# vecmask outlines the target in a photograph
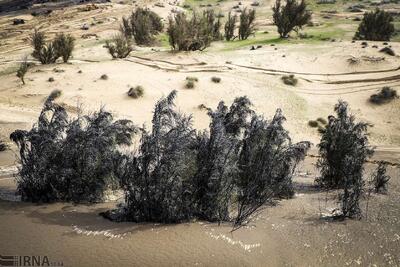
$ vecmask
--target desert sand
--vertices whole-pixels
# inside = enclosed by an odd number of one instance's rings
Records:
[[[231,225],[220,225],[197,221],[174,225],[114,223],[101,218],[98,213],[115,206],[116,202],[92,205],[74,205],[67,203],[40,205],[19,202],[14,195],[16,186],[12,176],[16,171],[17,148],[9,142],[11,150],[0,153],[0,255],[47,255],[55,261],[63,261],[65,266],[262,266],[400,266],[400,182],[399,177],[400,155],[400,99],[378,107],[368,102],[369,96],[387,85],[400,90],[400,57],[382,54],[374,46],[383,47],[382,42],[368,42],[367,48],[361,48],[361,41],[352,42],[348,35],[355,30],[355,24],[343,22],[361,14],[340,12],[331,16],[340,21],[339,26],[345,32],[340,37],[329,41],[310,42],[294,39],[287,42],[274,42],[276,34],[270,18],[272,1],[261,1],[258,21],[259,31],[252,41],[233,48],[224,42],[216,42],[203,52],[175,53],[162,43],[154,47],[137,47],[126,59],[112,60],[104,47],[105,40],[117,32],[121,17],[130,13],[135,6],[148,6],[165,19],[175,10],[183,10],[182,3],[169,1],[139,1],[96,4],[92,10],[83,11],[87,5],[49,3],[33,6],[38,10],[45,8],[53,9],[51,15],[34,17],[26,10],[0,14],[0,138],[7,141],[10,133],[16,129],[29,129],[36,120],[46,98],[55,88],[63,92],[57,100],[73,115],[79,106],[88,112],[104,107],[118,118],[127,118],[139,125],[149,126],[155,101],[173,90],[178,90],[176,105],[181,111],[193,115],[194,126],[200,130],[208,127],[209,121],[206,110],[198,108],[201,104],[214,109],[221,100],[229,104],[238,96],[248,96],[257,112],[270,119],[277,108],[281,108],[287,120],[285,125],[294,141],[310,140],[314,145],[305,161],[296,173],[296,195],[294,199],[280,201],[277,206],[266,207],[251,224],[231,233]],[[371,162],[367,164],[366,177],[370,174],[377,160],[390,161],[389,172],[392,176],[388,195],[371,195],[371,200],[362,202],[363,208],[369,207],[366,219],[333,222],[322,219],[323,215],[336,207],[335,194],[317,191],[312,181],[318,174],[315,167],[317,148],[320,136],[317,130],[308,126],[308,121],[333,114],[333,107],[339,99],[347,100],[356,119],[371,123],[370,141],[377,151]],[[50,37],[59,32],[70,33],[77,38],[77,45],[69,64],[35,65],[26,76],[26,86],[15,75],[16,67],[23,57],[30,54],[29,36],[35,26],[45,31]],[[143,99],[131,99],[126,94],[129,88],[140,84],[145,90]],[[293,73],[300,81],[295,87],[282,84],[281,76]],[[199,80],[194,89],[185,89],[184,85],[186,76],[196,76]],[[224,12],[230,9],[234,1],[224,1],[217,7]],[[25,24],[16,26],[11,24],[14,18],[25,18]],[[317,10],[313,20],[321,22],[323,13]],[[400,42],[388,43],[400,54]],[[221,82],[216,84],[211,81],[212,76],[221,77]],[[250,45],[262,44],[260,49],[250,51]],[[399,11],[399,6],[395,4],[388,7]],[[88,31],[80,28],[85,24],[90,25]],[[251,1],[242,1],[244,6],[250,6]],[[108,76],[107,80],[99,79],[104,73]],[[348,58],[354,58],[356,63],[350,64]],[[55,82],[47,81],[52,76]]]

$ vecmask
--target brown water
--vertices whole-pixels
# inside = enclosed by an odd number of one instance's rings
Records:
[[[48,256],[50,261],[62,261],[65,266],[241,266],[343,266],[347,264],[351,266],[372,266],[376,264],[380,266],[400,266],[400,192],[399,169],[391,167],[390,172],[393,176],[389,195],[373,195],[369,203],[368,217],[360,221],[328,222],[320,219],[320,213],[335,207],[333,196],[316,191],[312,187],[313,174],[309,175],[302,174],[296,177],[297,193],[294,199],[281,201],[277,206],[267,208],[248,226],[231,233],[230,225],[218,225],[198,221],[176,225],[121,223],[114,223],[100,217],[98,213],[113,207],[116,203],[109,203],[94,205],[73,205],[68,203],[41,205],[0,200],[0,255],[35,255]],[[15,185],[12,179],[0,177],[0,189],[4,192],[15,190]],[[312,172],[315,159],[308,158],[301,170]],[[367,205],[364,201],[363,208]]]

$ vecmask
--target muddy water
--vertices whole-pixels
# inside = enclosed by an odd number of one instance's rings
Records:
[[[250,225],[231,233],[230,225],[220,225],[197,221],[175,225],[123,223],[114,223],[100,217],[98,213],[113,207],[116,203],[109,203],[93,205],[74,205],[67,203],[40,205],[0,200],[0,255],[29,255],[48,256],[50,261],[63,262],[65,266],[264,266],[343,266],[347,264],[351,266],[366,266],[376,264],[380,266],[400,266],[400,193],[399,168],[390,167],[390,174],[394,177],[388,195],[373,195],[369,203],[368,217],[360,221],[330,222],[321,220],[319,214],[336,206],[332,196],[319,192],[312,186],[315,159],[308,159],[301,168],[302,174],[296,177],[297,194],[294,199],[286,200],[273,207],[267,207]],[[3,176],[0,180],[0,192],[11,192],[16,189],[13,180]]]

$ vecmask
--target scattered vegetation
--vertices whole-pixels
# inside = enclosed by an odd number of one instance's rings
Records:
[[[341,202],[341,216],[346,217],[357,217],[361,216],[361,210],[359,205],[359,201],[363,191],[364,183],[362,178],[365,162],[373,154],[374,150],[369,146],[368,141],[367,129],[369,124],[361,122],[356,123],[354,116],[349,114],[348,109],[348,103],[341,101],[335,107],[336,116],[330,116],[329,121],[321,138],[320,144],[318,145],[320,158],[317,162],[317,167],[319,168],[321,176],[316,179],[316,182],[322,187],[327,189],[338,188],[344,189],[339,198]]]
[[[69,201],[78,202],[94,202],[102,200],[104,191],[111,186],[117,184],[115,173],[116,167],[115,163],[119,153],[117,149],[117,145],[129,145],[131,141],[131,136],[136,130],[128,120],[113,121],[112,114],[103,110],[89,115],[79,115],[74,119],[69,119],[67,113],[63,107],[53,102],[53,98],[49,97],[44,106],[37,123],[30,131],[16,130],[10,136],[11,140],[18,145],[21,165],[17,178],[17,190],[23,201],[40,202]]]
[[[103,80],[108,80],[108,75],[106,74],[104,74],[100,76],[100,79]]]
[[[221,82],[221,78],[219,77],[213,76],[212,78],[211,76],[211,81],[215,83],[220,83]]]
[[[387,165],[384,161],[380,161],[376,169],[372,175],[372,180],[371,182],[376,193],[386,193],[387,189],[388,183],[391,177],[386,174],[387,170]]]
[[[56,89],[52,91],[49,96],[48,95],[47,101],[53,101],[58,98],[62,95],[62,91],[57,89]]]
[[[273,20],[278,29],[278,32],[281,38],[287,38],[290,32],[294,30],[297,32],[305,25],[309,23],[311,19],[311,12],[307,10],[307,5],[305,1],[306,0],[302,0],[298,3],[297,0],[286,0],[286,5],[284,6],[281,5],[281,0],[277,0],[273,8],[272,7],[273,15]]]
[[[18,69],[17,72],[16,76],[20,79],[23,85],[25,85],[25,81],[24,78],[29,69],[30,65],[27,61],[27,58],[25,57],[20,64]]]
[[[192,80],[187,80],[185,84],[185,88],[189,89],[193,89],[195,86],[195,82]]]
[[[139,85],[139,86],[134,87],[130,88],[127,94],[128,94],[128,96],[136,99],[142,97],[144,94],[144,89],[143,87]]]
[[[281,78],[284,84],[294,86],[296,86],[298,82],[298,79],[292,74],[288,75],[281,76],[283,77]]]
[[[371,95],[369,99],[370,102],[374,104],[382,104],[387,103],[398,97],[397,91],[391,87],[385,86],[379,92],[379,93]]]
[[[309,126],[313,128],[319,127],[318,126],[318,122],[313,120],[310,120],[308,123]]]
[[[368,40],[375,41],[389,41],[392,35],[394,34],[395,30],[393,22],[393,18],[391,14],[383,10],[377,9],[375,11],[367,12],[365,13],[356,33],[355,34],[354,39]]]
[[[128,38],[134,37],[133,38],[136,44],[141,45],[149,45],[155,42],[155,35],[159,33],[163,30],[163,24],[161,18],[156,13],[152,11],[147,8],[138,8],[134,11],[133,11],[129,18],[123,18],[121,26],[121,32]]]
[[[120,34],[116,34],[111,40],[107,40],[106,43],[105,47],[107,48],[109,53],[112,57],[113,58],[126,58],[130,53],[133,49],[132,48],[132,44],[129,38],[126,38],[124,35]]]
[[[234,36],[235,32],[236,24],[237,20],[237,16],[236,14],[232,16],[231,12],[229,12],[228,15],[228,17],[224,27],[225,34],[224,34],[226,41],[230,41],[234,39],[236,37]]]

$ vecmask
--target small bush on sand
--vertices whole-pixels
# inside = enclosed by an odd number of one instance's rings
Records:
[[[142,97],[144,94],[144,88],[141,86],[138,86],[130,88],[127,94],[128,94],[128,96],[136,99]]]
[[[254,9],[247,10],[247,8],[246,7],[240,15],[239,35],[240,40],[247,40],[249,36],[254,34],[255,32],[255,21],[256,13]]]
[[[391,14],[383,10],[377,9],[374,11],[364,13],[363,18],[354,37],[356,39],[362,40],[381,41],[389,41],[392,35],[394,34],[395,30],[393,22],[393,18]]]
[[[134,11],[133,11],[129,18],[123,18],[123,21],[121,25],[121,32],[128,38],[134,37],[133,38],[136,44],[141,45],[148,45],[152,44],[155,40],[154,36],[163,30],[163,24],[160,16],[159,16],[154,12],[146,8],[138,8]]]
[[[186,79],[188,81],[198,82],[198,78],[193,76],[187,76]]]
[[[57,57],[62,57],[64,63],[68,62],[68,61],[72,54],[72,52],[74,48],[75,39],[70,35],[66,35],[62,33],[63,34],[58,34],[53,41],[53,45],[57,54]]]
[[[217,21],[213,11],[207,10],[200,15],[195,11],[189,19],[186,14],[182,12],[179,12],[169,17],[169,26],[167,30],[170,45],[174,50],[183,51],[192,51],[201,50],[201,51],[210,46],[211,42],[216,39],[216,35],[220,35],[219,32],[220,24],[219,17]]]
[[[211,79],[212,82],[216,83],[220,83],[221,82],[221,78],[219,77],[213,76]]]
[[[89,115],[80,115],[74,119],[69,119],[67,113],[63,107],[53,102],[50,96],[45,103],[37,123],[30,131],[16,130],[10,136],[11,140],[18,145],[21,165],[17,178],[17,192],[24,201],[39,202],[69,201],[78,202],[94,202],[102,200],[104,190],[116,183],[115,177],[116,159],[120,156],[116,146],[131,143],[131,135],[135,130],[130,121],[124,120],[114,122],[111,114],[103,110]]]
[[[348,103],[341,101],[334,107],[337,117],[329,116],[329,122],[321,138],[320,144],[318,145],[320,157],[317,162],[317,167],[319,168],[321,176],[315,180],[321,186],[328,189],[337,188],[344,189],[339,198],[341,202],[342,217],[357,217],[361,216],[361,210],[359,205],[359,201],[363,192],[364,184],[362,177],[363,176],[364,164],[374,151],[368,144],[367,123],[360,122],[356,123],[354,116],[349,114],[348,109]]]
[[[286,5],[284,6],[281,5],[281,0],[277,0],[274,7],[272,8],[273,14],[273,23],[277,26],[279,34],[281,38],[287,38],[289,34],[294,29],[296,32],[311,21],[311,12],[307,10],[307,5],[305,1],[306,0],[302,0],[298,3],[297,0],[286,0]]]
[[[195,82],[192,80],[187,80],[185,84],[185,88],[189,89],[193,89],[195,86]]]
[[[385,47],[379,50],[379,52],[381,52],[391,56],[395,56],[396,55],[393,49],[389,47]]]
[[[281,78],[284,84],[294,86],[296,86],[298,82],[297,78],[292,74],[288,75],[281,76],[283,77]]]
[[[309,126],[313,128],[318,127],[318,122],[313,120],[310,120],[308,123]]]
[[[226,22],[224,28],[225,34],[224,34],[226,41],[230,41],[234,39],[234,37],[237,19],[237,15],[236,14],[232,16],[231,12],[229,12],[227,21]]]
[[[103,80],[108,80],[108,78],[109,78],[107,74],[104,74],[100,76],[100,79]]]
[[[0,152],[4,151],[8,149],[8,147],[4,141],[0,139]]]
[[[30,66],[28,62],[27,63],[27,58],[24,58],[22,62],[21,62],[17,71],[16,77],[20,78],[20,79],[23,85],[25,85],[25,81],[24,78],[26,74],[27,73]]]
[[[125,58],[129,55],[132,50],[132,45],[130,40],[123,35],[121,34],[116,34],[111,40],[107,40],[105,46],[108,50],[109,54],[114,58]]]
[[[391,177],[386,174],[387,170],[387,165],[384,161],[380,161],[376,169],[372,174],[372,178],[371,182],[376,193],[386,193],[387,189],[388,183]]]
[[[383,104],[391,101],[396,98],[398,98],[397,92],[396,90],[391,88],[392,87],[384,86],[379,93],[371,95],[369,99],[370,102],[374,104]]]

